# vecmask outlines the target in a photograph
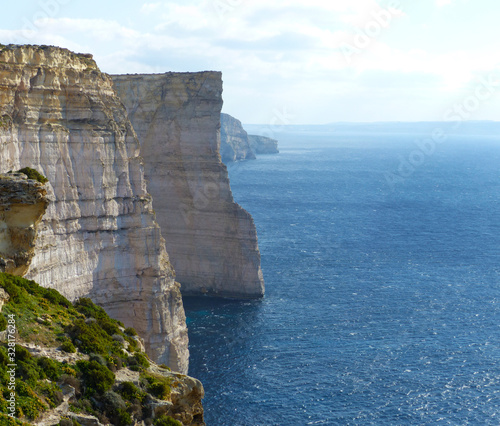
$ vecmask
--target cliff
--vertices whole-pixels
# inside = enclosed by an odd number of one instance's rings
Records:
[[[258,298],[264,294],[264,284],[261,269],[256,230],[252,217],[233,200],[226,167],[222,164],[220,154],[220,111],[222,107],[222,87],[221,74],[217,72],[201,72],[197,73],[171,73],[156,75],[129,75],[112,77],[116,90],[126,107],[141,144],[141,151],[146,165],[145,169],[150,191],[153,196],[153,205],[166,242],[168,251],[184,295],[206,294],[216,296],[243,298]]]
[[[253,152],[258,155],[261,154],[275,154],[279,153],[278,145],[278,141],[274,139],[262,136],[254,135],[248,135],[249,144]]]
[[[26,276],[46,287],[53,287],[72,300],[87,295],[127,326],[132,326],[144,337],[148,354],[156,361],[167,364],[175,370],[186,373],[188,365],[187,331],[179,286],[175,281],[163,239],[152,208],[152,200],[147,191],[139,143],[123,105],[114,92],[110,78],[100,71],[90,55],[77,55],[65,49],[42,46],[0,46],[0,173],[31,166],[49,178],[46,187],[51,202],[40,224],[33,260]]]
[[[17,275],[24,275],[27,271],[34,254],[38,226],[49,203],[44,185],[36,180],[28,179],[26,175],[10,173],[11,174],[0,174],[0,272],[5,272]]]
[[[220,149],[222,160],[224,163],[231,162],[252,159],[256,159],[254,151],[251,148],[247,132],[244,130],[241,122],[235,118],[227,114],[221,113],[221,144]]]

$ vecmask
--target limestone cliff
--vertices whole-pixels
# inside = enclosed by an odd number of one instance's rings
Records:
[[[249,144],[253,152],[258,155],[261,154],[275,154],[279,153],[278,145],[278,141],[274,139],[262,136],[256,135],[248,135]]]
[[[35,280],[44,286],[54,287],[71,300],[87,295],[128,326],[132,326],[145,338],[147,351],[154,360],[167,364],[177,371],[186,372],[188,361],[187,332],[179,285],[175,283],[163,239],[152,208],[152,200],[147,190],[139,142],[122,104],[114,92],[110,78],[100,71],[90,55],[77,55],[65,49],[42,46],[0,46],[0,173],[30,165],[50,179],[46,186],[51,202],[41,223],[34,257],[26,277]]]
[[[221,113],[221,145],[220,150],[222,159],[225,163],[243,160],[256,159],[255,154],[250,145],[250,144],[247,132],[244,130],[241,122],[235,118],[227,114]]]
[[[0,271],[22,276],[26,273],[33,257],[38,226],[49,203],[46,190],[43,184],[35,180],[28,180],[25,174],[0,174]]]
[[[252,217],[233,200],[226,167],[222,164],[219,152],[220,144],[220,111],[222,107],[222,87],[221,74],[217,72],[201,72],[197,73],[171,73],[156,75],[138,75],[112,76],[116,90],[126,107],[141,144],[141,150],[146,166],[145,170],[157,217],[166,241],[168,251],[184,295],[200,294],[242,298],[257,298],[264,294],[264,284],[261,269],[256,230]]]

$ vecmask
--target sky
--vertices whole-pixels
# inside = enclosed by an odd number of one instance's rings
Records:
[[[154,1],[124,0],[29,0],[4,2],[0,19],[0,43],[57,45],[81,53],[92,53],[102,71],[110,74],[179,72],[212,70],[223,71],[224,103],[223,111],[249,124],[321,124],[341,122],[408,121],[481,120],[500,120],[500,5],[497,0],[184,0]]]

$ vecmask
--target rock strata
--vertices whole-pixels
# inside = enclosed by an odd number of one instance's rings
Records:
[[[221,145],[220,149],[222,160],[225,163],[252,159],[256,159],[255,153],[251,148],[247,132],[244,130],[241,122],[235,118],[227,114],[221,113]]]
[[[139,143],[123,105],[115,94],[110,77],[100,72],[90,55],[81,55],[55,47],[0,45],[0,173],[28,166],[36,169],[50,179],[46,186],[51,202],[40,224],[35,246],[35,255],[26,276],[45,286],[54,287],[71,300],[87,295],[127,326],[133,326],[145,340],[147,350],[152,359],[167,364],[174,370],[186,373],[188,364],[187,331],[179,286],[175,281],[163,239],[152,208],[152,200],[147,190]]]
[[[150,191],[153,196],[153,205],[166,242],[168,251],[184,295],[207,295],[242,298],[258,298],[264,294],[264,284],[261,269],[256,230],[252,217],[233,200],[227,170],[220,158],[220,111],[222,107],[222,87],[221,74],[217,72],[201,72],[197,73],[171,73],[155,75],[129,75],[112,77],[116,90],[126,107],[141,144],[141,151],[146,165],[145,169]]]
[[[34,254],[38,226],[49,203],[45,186],[36,180],[29,180],[25,174],[0,174],[0,271],[22,276],[26,273]]]

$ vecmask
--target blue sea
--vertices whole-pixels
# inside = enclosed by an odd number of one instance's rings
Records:
[[[500,425],[500,124],[388,123],[369,125],[294,126],[279,128],[280,153],[228,166],[234,198],[253,215],[257,227],[267,296],[261,301],[237,301],[202,298],[185,299],[190,341],[190,375],[200,378],[205,388],[205,417],[208,426],[313,425]]]

